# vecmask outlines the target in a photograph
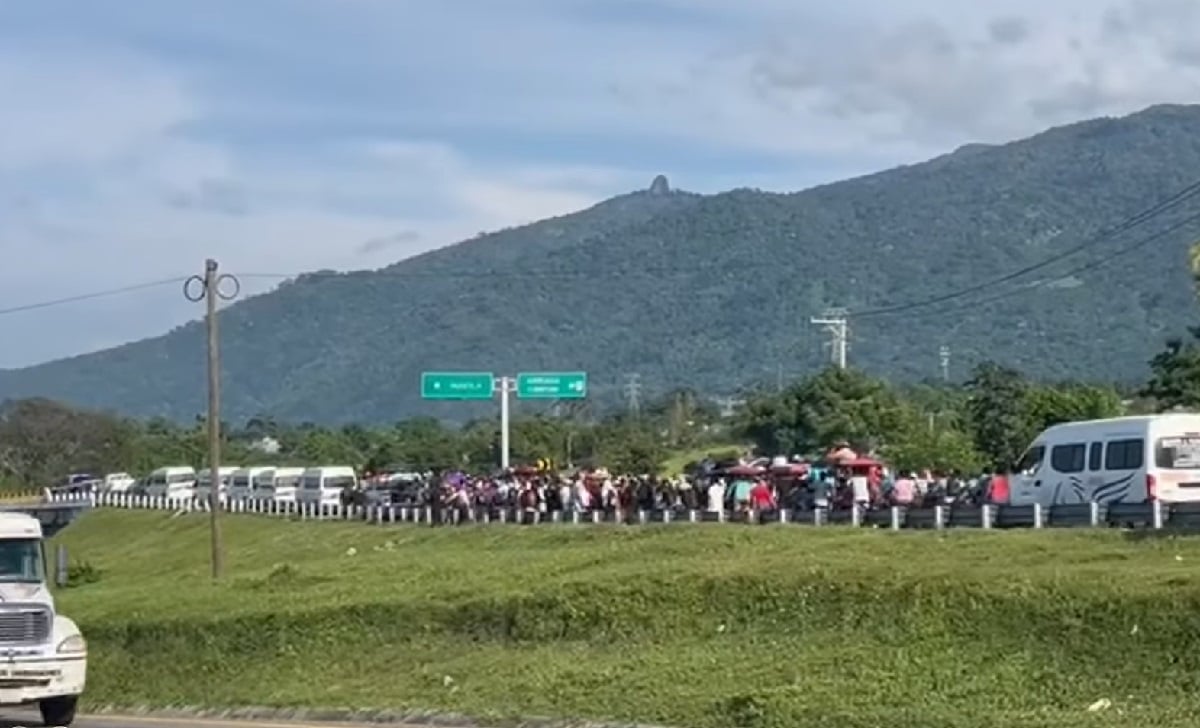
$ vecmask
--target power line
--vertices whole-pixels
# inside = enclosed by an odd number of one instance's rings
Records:
[[[1200,221],[1200,213],[1195,213],[1161,230],[1146,236],[1103,257],[1075,267],[1058,276],[1023,283],[1019,287],[967,303],[926,312],[918,315],[932,317],[975,311],[988,304],[1000,301],[1022,293],[1061,281],[1065,281],[1108,264],[1120,258],[1135,252],[1160,239]],[[864,313],[858,317],[866,318],[872,315],[885,315],[890,312],[875,314]]]
[[[163,279],[111,289],[76,295],[34,303],[21,305],[0,309],[0,315],[6,315],[44,308],[124,294],[166,285],[183,283],[188,279],[186,275],[167,279]]]
[[[1105,230],[1077,245],[1053,255],[1037,263],[1031,264],[1001,276],[937,296],[921,300],[849,313],[850,317],[859,318],[901,312],[953,300],[1015,279],[1046,267],[1101,243],[1152,218],[1169,211],[1200,194],[1200,181],[1197,181],[1148,209],[1127,218],[1120,223]]]

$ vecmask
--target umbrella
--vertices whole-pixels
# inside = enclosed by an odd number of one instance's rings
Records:
[[[854,461],[858,459],[858,454],[848,447],[839,447],[830,452],[826,457],[827,461],[845,465],[848,461]]]
[[[753,476],[758,475],[764,472],[764,469],[758,466],[740,464],[729,468],[726,470],[726,474],[734,476]]]

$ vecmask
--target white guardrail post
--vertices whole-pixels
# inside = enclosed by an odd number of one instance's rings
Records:
[[[346,505],[264,501],[251,498],[230,498],[222,501],[221,508],[231,513],[304,520],[330,520],[361,521],[366,524],[429,523],[433,520],[433,509],[427,506],[399,506],[391,504]],[[47,487],[42,493],[42,502],[50,504],[84,504],[101,508],[195,512],[206,513],[210,507],[208,499],[179,498],[122,492],[94,491],[83,493],[58,492]],[[607,521],[605,512],[568,509],[560,512],[534,512],[528,519],[520,509],[498,508],[493,515],[491,507],[481,507],[468,514],[468,521],[475,524],[510,523],[598,525]],[[772,523],[786,524],[794,521],[820,527],[829,523],[829,508],[815,507],[810,519],[801,512],[779,507],[772,518],[764,519],[765,514],[756,510],[748,513],[745,519],[721,509],[712,512],[717,522]],[[689,510],[652,512],[640,509],[628,513],[616,512],[614,523],[702,523],[706,512],[694,508]],[[1170,518],[1169,506],[1158,500],[1150,502],[1149,525],[1156,530],[1164,530]],[[934,530],[950,528],[950,508],[941,503],[925,511],[919,522],[927,524],[928,513],[932,511]],[[1037,530],[1052,527],[1052,508],[1036,502],[1032,507],[1032,527]],[[911,509],[889,505],[888,529],[896,531],[906,529]],[[984,529],[996,529],[1000,508],[993,503],[980,506],[980,526]],[[1104,525],[1104,511],[1101,502],[1088,502],[1088,524],[1095,529]],[[851,526],[860,527],[868,520],[865,510],[854,504],[849,513]],[[1079,522],[1077,516],[1065,522]]]

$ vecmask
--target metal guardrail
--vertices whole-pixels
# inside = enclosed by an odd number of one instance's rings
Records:
[[[511,507],[480,507],[464,510],[442,509],[439,515],[432,507],[408,507],[385,505],[298,504],[249,499],[223,501],[223,511],[304,520],[355,520],[378,524],[429,523],[439,517],[443,522],[487,524],[628,524],[711,523],[792,524],[818,526],[833,525],[901,529],[979,528],[983,529],[1140,527],[1200,530],[1200,503],[1091,503],[1053,506],[961,505],[920,508],[779,510],[738,513],[727,511],[686,510],[554,512],[534,511]],[[112,493],[69,494],[45,493],[45,502],[143,510],[208,511],[208,501]]]
[[[0,490],[0,504],[15,502],[38,502],[43,499],[44,490],[35,489],[22,489]]]

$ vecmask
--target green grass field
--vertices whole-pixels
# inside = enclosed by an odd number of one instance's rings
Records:
[[[90,704],[424,708],[487,717],[537,716],[629,720],[699,728],[842,726],[859,727],[1193,726],[1200,724],[1200,540],[1142,539],[1117,532],[899,533],[779,526],[385,528],[345,523],[291,523],[248,517],[226,517],[230,577],[217,587],[208,580],[207,521],[202,517],[105,510],[89,514],[62,534],[74,558],[97,567],[100,580],[62,591],[59,606],[80,622],[92,645]],[[1112,701],[1105,711],[1087,711],[1100,698]]]

